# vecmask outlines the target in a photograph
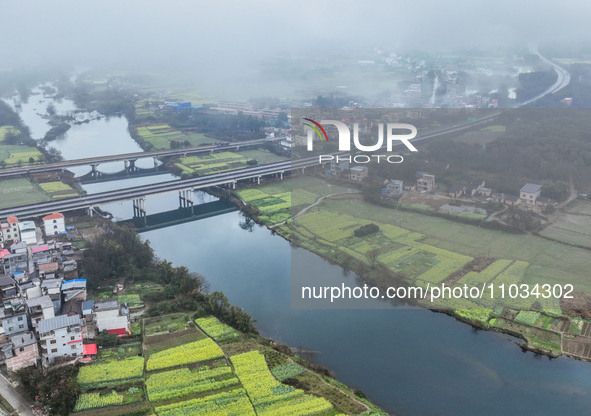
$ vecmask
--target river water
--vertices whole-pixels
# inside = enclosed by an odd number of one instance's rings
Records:
[[[290,275],[292,258],[326,281],[355,284],[356,275],[345,276],[342,269],[303,249],[292,250],[288,242],[260,226],[243,229],[244,218],[237,211],[193,222],[142,233],[142,238],[149,240],[157,255],[206,276],[212,290],[222,290],[232,303],[243,308],[252,315],[261,334],[291,346],[311,351],[313,359],[329,368],[339,380],[366,393],[368,397],[389,412],[408,416],[543,415],[586,415],[591,407],[591,364],[565,358],[552,360],[521,351],[509,336],[483,331],[476,332],[470,327],[447,316],[422,309],[400,307],[372,310],[297,310],[290,307]],[[64,137],[52,143],[69,159],[102,154],[138,151],[138,147],[129,136],[125,118],[113,118],[92,121],[72,128]],[[135,185],[156,180],[170,180],[170,174],[120,181],[83,185],[89,193]],[[149,214],[178,208],[176,194],[148,197],[146,207]],[[33,107],[22,106],[21,116],[37,138],[44,136],[44,127]],[[100,207],[113,213],[116,219],[131,218],[131,202],[120,202]],[[197,203],[212,201],[212,197],[198,192]],[[33,103],[43,98],[34,94],[29,101]],[[61,102],[66,107],[72,104]]]

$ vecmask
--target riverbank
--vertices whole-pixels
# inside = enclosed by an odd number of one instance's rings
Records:
[[[386,415],[383,411],[366,399],[364,393],[355,391],[336,381],[328,370],[295,355],[291,348],[257,334],[249,315],[230,303],[221,292],[204,293],[205,282],[203,277],[189,273],[185,267],[173,267],[164,260],[154,260],[146,243],[140,243],[134,231],[114,227],[112,232],[96,236],[85,256],[85,270],[89,279],[89,287],[93,288],[88,298],[112,298],[112,285],[117,282],[126,285],[121,295],[128,301],[134,299],[132,307],[133,315],[142,317],[132,326],[132,337],[142,333],[143,355],[148,359],[160,351],[181,347],[185,344],[201,340],[208,336],[216,342],[223,352],[228,366],[238,356],[257,350],[267,363],[268,369],[259,371],[271,373],[278,378],[275,388],[291,392],[307,392],[301,399],[301,410],[295,409],[289,414],[333,416],[339,414],[355,415],[359,414]],[[156,372],[146,376],[146,386],[137,386],[145,389],[146,397],[156,413],[164,412],[176,402],[180,411],[191,404],[194,397],[170,387],[167,400],[161,403],[150,381],[151,377],[165,377],[165,373]],[[217,337],[215,330],[226,326],[215,324],[213,334],[198,319],[213,314],[240,329],[228,329],[232,336]],[[127,272],[113,273],[103,268],[95,260],[100,258],[103,262],[105,254],[112,269],[146,269],[135,276]],[[284,403],[280,407],[296,404],[290,401],[295,395],[290,393],[276,403]],[[325,410],[306,414],[304,402]],[[136,276],[151,275],[151,280],[146,281]],[[86,411],[80,415],[95,416],[100,414]],[[138,402],[134,399],[133,410],[137,410]],[[130,357],[136,355],[135,350],[130,349]],[[123,338],[120,342],[124,346],[127,341]],[[78,408],[82,411],[83,400]],[[125,253],[127,259],[119,257]],[[247,385],[245,392],[250,396]],[[125,358],[117,354],[117,359]],[[113,243],[117,248],[113,252]]]
[[[553,248],[545,246],[544,240],[524,241],[536,237],[503,233],[497,230],[487,230],[421,214],[376,206],[347,194],[347,190],[334,184],[325,183],[324,190],[320,190],[323,180],[307,178],[296,178],[291,198],[293,208],[281,226],[270,220],[279,214],[286,215],[284,210],[274,212],[268,208],[285,187],[276,183],[236,192],[249,206],[246,212],[292,243],[307,249],[333,263],[359,274],[366,283],[382,288],[413,285],[425,288],[428,284],[455,287],[463,285],[473,286],[494,283],[518,284],[530,278],[532,269],[539,273],[541,266],[549,266],[534,259],[535,255]],[[522,349],[553,357],[564,355],[587,361],[591,358],[580,347],[591,344],[591,339],[586,335],[591,323],[582,317],[565,314],[558,302],[542,304],[527,300],[499,303],[487,296],[477,300],[456,299],[435,304],[421,300],[412,303],[445,313],[476,328],[505,333],[522,339],[524,343],[517,343]],[[379,226],[380,233],[361,238],[353,236],[353,230],[370,222]],[[488,251],[482,241],[489,242],[488,255],[473,255]],[[529,252],[519,253],[518,246],[530,248]],[[478,242],[476,251],[468,245],[471,241]],[[339,193],[338,200],[330,200],[336,189]],[[571,271],[582,265],[570,264]],[[305,182],[305,186],[297,186],[297,181]],[[456,239],[463,234],[466,241]]]

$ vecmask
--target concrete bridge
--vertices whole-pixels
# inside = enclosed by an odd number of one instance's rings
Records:
[[[98,166],[102,163],[113,162],[123,162],[123,169],[126,171],[133,171],[137,169],[135,164],[138,159],[147,158],[152,158],[154,161],[154,167],[157,168],[159,159],[165,157],[182,157],[187,155],[200,154],[208,154],[217,151],[237,151],[241,149],[256,147],[268,141],[273,141],[277,139],[260,139],[240,142],[235,142],[222,146],[215,145],[186,148],[122,154],[70,160],[40,165],[30,165],[4,169],[0,170],[0,178],[4,178],[27,175],[31,173],[37,173],[58,170],[63,170],[74,167],[87,166],[91,168],[90,176],[99,176]]]
[[[58,211],[63,212],[82,209],[87,209],[92,216],[93,207],[106,203],[125,200],[133,200],[134,212],[135,217],[146,217],[145,200],[147,195],[166,193],[179,191],[179,200],[181,209],[193,206],[192,191],[215,186],[228,186],[234,188],[239,181],[254,181],[260,184],[263,178],[277,177],[282,179],[293,171],[299,170],[303,172],[306,168],[320,165],[317,156],[293,161],[285,161],[233,171],[214,174],[196,178],[174,180],[158,183],[144,185],[54,201],[50,201],[15,207],[0,210],[0,219],[9,215],[15,215],[22,218],[36,217]]]

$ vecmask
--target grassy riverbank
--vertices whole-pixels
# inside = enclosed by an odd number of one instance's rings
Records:
[[[320,178],[302,177],[290,181],[291,193],[286,193],[286,183],[278,183],[237,191],[260,221],[274,228],[282,236],[303,247],[360,274],[370,284],[381,287],[411,286],[424,288],[444,285],[451,288],[494,285],[549,284],[572,284],[575,288],[576,300],[585,299],[591,291],[591,285],[586,278],[586,272],[591,266],[591,259],[585,249],[562,244],[532,235],[508,233],[452,221],[415,210],[390,208],[366,202],[360,194],[354,194],[342,184],[334,184]],[[417,301],[419,305],[444,312],[477,327],[509,333],[525,340],[524,348],[552,356],[567,355],[586,360],[591,359],[589,352],[591,321],[557,299],[545,299],[534,296],[501,299],[498,292],[494,298],[487,294],[477,298],[440,300],[434,303],[421,299]],[[380,231],[364,236],[358,236],[353,232],[366,224],[376,224]],[[291,211],[280,204],[272,204],[268,201],[279,196],[285,201],[290,198],[292,202]]]

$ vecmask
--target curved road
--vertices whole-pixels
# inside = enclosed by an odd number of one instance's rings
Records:
[[[533,102],[538,100],[546,95],[555,93],[562,89],[568,85],[570,81],[570,74],[563,68],[541,55],[535,46],[531,45],[530,44],[529,49],[531,53],[537,55],[542,61],[551,66],[557,74],[557,78],[554,84],[547,89],[541,93],[523,102],[514,105],[515,108],[522,107]]]

